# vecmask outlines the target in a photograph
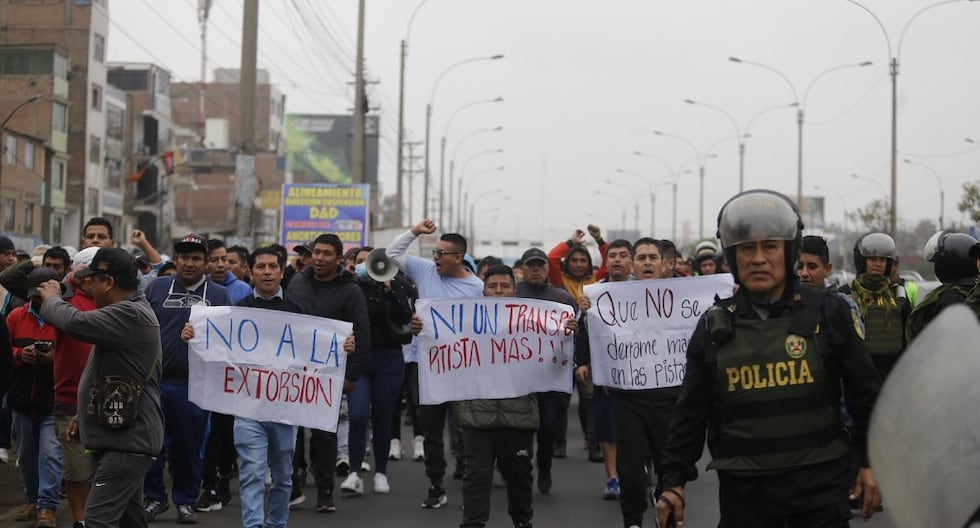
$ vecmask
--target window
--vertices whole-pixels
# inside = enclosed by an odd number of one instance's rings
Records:
[[[93,57],[96,62],[100,63],[104,63],[105,45],[105,37],[95,32],[93,42]]]
[[[118,160],[107,159],[105,166],[105,186],[107,190],[118,190],[122,188],[122,162]]]
[[[58,102],[54,102],[53,107],[53,129],[55,131],[67,134],[68,130],[68,109],[67,105]]]
[[[6,140],[6,160],[8,165],[12,166],[16,166],[16,157],[17,141],[16,137],[8,134]]]
[[[66,168],[65,160],[56,159],[52,160],[51,175],[51,184],[53,190],[64,191],[66,182],[65,174]]]
[[[24,152],[24,162],[25,168],[29,171],[33,172],[34,168],[35,146],[34,144],[28,141],[25,141]]]
[[[3,222],[4,230],[10,231],[14,231],[15,209],[16,204],[14,198],[3,198]]]
[[[24,208],[24,218],[23,231],[28,234],[32,233],[34,228],[34,203],[27,203]]]
[[[55,53],[51,50],[39,50],[11,49],[0,52],[0,75],[51,75],[54,71],[54,59]]]
[[[59,54],[55,54],[53,62],[53,74],[57,77],[61,79],[67,79],[69,70],[68,59],[66,56]]]
[[[89,162],[92,163],[99,164],[101,156],[101,138],[97,136],[90,136],[89,155]]]
[[[64,218],[56,215],[51,217],[50,231],[50,236],[49,240],[56,241],[62,240]]]
[[[112,104],[106,103],[106,137],[116,139],[120,141],[124,140],[124,110],[121,108]]]
[[[96,111],[101,112],[102,108],[102,86],[93,83],[92,88],[92,98],[91,103],[92,109]]]

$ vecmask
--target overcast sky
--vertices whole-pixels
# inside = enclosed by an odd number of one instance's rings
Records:
[[[850,212],[889,192],[890,84],[885,32],[867,12],[845,0],[608,0],[426,0],[412,24],[406,75],[406,126],[411,142],[424,139],[426,106],[438,76],[459,61],[502,53],[505,59],[477,61],[454,68],[443,77],[433,100],[431,197],[438,196],[438,141],[454,111],[469,103],[501,96],[505,102],[472,105],[456,114],[449,131],[447,157],[467,166],[464,186],[472,197],[500,188],[501,196],[485,195],[474,209],[484,238],[534,240],[550,244],[589,222],[617,228],[625,205],[630,228],[635,204],[641,205],[640,229],[649,232],[650,187],[670,177],[660,162],[632,154],[638,150],[663,159],[675,169],[694,169],[678,175],[678,240],[698,237],[698,180],[694,149],[679,140],[652,134],[657,129],[689,140],[706,160],[704,232],[712,237],[718,208],[738,190],[738,149],[732,120],[716,110],[684,103],[687,98],[723,108],[743,131],[755,116],[746,141],[745,187],[768,187],[796,198],[797,111],[789,107],[758,114],[765,109],[805,100],[804,194],[825,195],[828,220],[839,223],[845,207]],[[900,47],[898,208],[901,225],[939,217],[939,183],[929,168],[901,163],[905,157],[936,170],[946,194],[946,224],[967,220],[955,209],[964,182],[980,180],[980,148],[965,139],[980,141],[980,2],[961,1],[927,10],[908,27]],[[357,0],[267,0],[260,3],[259,63],[286,94],[288,113],[346,113],[352,105]],[[109,60],[155,62],[170,70],[178,81],[199,81],[200,41],[194,0],[116,0],[110,3]],[[382,194],[394,193],[400,45],[418,0],[367,0],[365,50],[372,106],[378,106],[382,125],[380,178]],[[208,69],[240,66],[242,0],[215,0],[209,24]],[[864,0],[886,29],[894,56],[905,24],[931,0]],[[660,238],[671,235],[671,194],[665,185],[657,188],[656,233]],[[728,61],[733,56],[774,67],[791,82],[764,68]],[[421,179],[415,179],[415,217],[421,217]],[[874,65],[840,69],[811,82],[826,70],[867,61]],[[475,134],[460,144],[462,136],[498,125],[504,131]],[[503,154],[478,155],[502,147]]]

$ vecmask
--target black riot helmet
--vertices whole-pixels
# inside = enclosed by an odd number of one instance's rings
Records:
[[[923,255],[926,260],[933,263],[936,276],[942,283],[950,283],[978,277],[977,258],[970,255],[976,253],[977,249],[972,249],[980,246],[976,240],[968,234],[944,231],[940,231],[933,235],[925,245]]]
[[[884,275],[889,276],[896,260],[896,245],[894,240],[889,234],[878,232],[874,232],[865,234],[856,241],[853,251],[854,263],[857,274],[867,273],[867,257],[883,257],[887,259],[887,263]]]
[[[799,211],[793,202],[783,195],[774,191],[766,190],[750,190],[738,194],[727,201],[720,210],[717,223],[718,229],[716,236],[720,239],[723,252],[735,281],[739,283],[737,263],[735,256],[736,246],[743,243],[767,240],[783,240],[787,242],[784,252],[787,277],[793,277],[800,254],[803,225]]]

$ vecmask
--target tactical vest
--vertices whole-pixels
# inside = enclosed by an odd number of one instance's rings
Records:
[[[839,380],[831,378],[816,341],[822,300],[810,299],[805,308],[792,311],[794,315],[766,320],[733,320],[733,337],[718,347],[716,370],[716,400],[710,469],[740,472],[767,472],[833,460],[846,455],[848,448],[839,416]]]
[[[905,345],[902,307],[890,294],[880,296],[872,305],[867,307],[866,312],[863,316],[865,327],[865,344],[869,355],[897,355],[902,353]]]
[[[923,328],[938,314],[934,311],[933,306],[943,295],[952,290],[959,294],[964,300],[968,299],[970,292],[961,285],[957,283],[950,283],[941,285],[927,294],[922,300],[920,304],[916,305],[909,317],[906,327],[906,341],[909,342],[922,331]]]
[[[976,313],[980,320],[980,283],[979,283],[973,287],[968,294],[964,302],[968,304]]]

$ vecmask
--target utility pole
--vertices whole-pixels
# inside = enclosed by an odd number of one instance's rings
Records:
[[[237,209],[236,236],[249,238],[249,244],[254,243],[253,206],[255,194],[255,127],[256,87],[258,11],[258,0],[244,0],[243,10],[241,64],[240,68],[240,105],[239,154],[236,158],[236,201]]]
[[[405,63],[407,52],[407,44],[405,39],[402,39],[400,47],[400,71],[399,94],[399,107],[397,141],[397,173],[395,214],[398,226],[402,225],[404,221],[403,208],[404,197],[403,190],[403,161],[404,139],[404,93]],[[411,212],[409,216],[411,219]]]
[[[199,146],[204,147],[206,134],[206,109],[205,105],[206,77],[207,39],[206,39],[209,11],[211,6],[212,0],[198,0],[198,6],[197,10],[201,41],[201,52],[200,75],[198,95],[198,134]]]
[[[364,160],[365,156],[365,122],[367,110],[363,68],[364,60],[364,22],[365,0],[359,0],[358,9],[357,41],[355,79],[355,91],[353,121],[351,180],[354,184],[365,184]]]
[[[408,147],[409,153],[407,157],[407,169],[405,169],[408,175],[408,210],[409,224],[413,224],[415,220],[413,209],[414,200],[412,191],[413,187],[413,176],[421,171],[414,168],[417,162],[421,157],[414,154],[415,147],[422,145],[422,141],[416,142],[406,142],[404,146]]]

